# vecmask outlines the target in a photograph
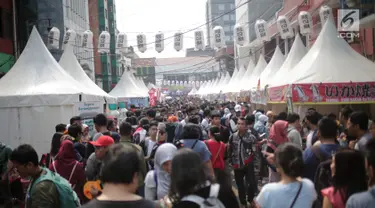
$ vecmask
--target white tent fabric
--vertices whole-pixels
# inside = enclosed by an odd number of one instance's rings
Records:
[[[213,87],[212,94],[216,94],[220,93],[220,86],[222,86],[225,81],[226,77],[227,79],[227,74],[223,75],[222,75],[220,79],[214,88]]]
[[[1,141],[13,148],[25,143],[32,145],[40,155],[50,150],[51,137],[55,131],[55,125],[59,123],[67,123],[71,117],[75,115],[74,104],[83,101],[98,101],[99,105],[104,103],[103,97],[86,94],[82,85],[65,72],[49,52],[34,26],[26,46],[18,60],[12,68],[0,81],[0,123]]]
[[[202,94],[209,83],[210,82],[206,82],[206,80],[200,87],[197,93],[195,94],[201,95],[202,95]]]
[[[197,91],[197,90],[194,86],[192,89],[188,94],[189,95],[195,95]]]
[[[131,74],[127,71],[124,71],[124,72],[119,82],[118,83],[112,90],[109,94],[112,96],[116,97],[119,99],[129,98],[142,97],[146,97],[149,95],[137,87],[135,81],[131,78]]]
[[[279,70],[283,63],[285,59],[284,56],[280,50],[280,49],[277,45],[274,52],[274,53],[270,61],[267,66],[263,71],[259,77],[260,81],[260,88],[262,88],[262,89],[267,85],[269,85],[271,80],[272,80],[274,74]]]
[[[56,61],[45,46],[35,27],[31,33],[27,44],[23,52],[13,67],[0,81],[0,107],[40,106],[59,105],[71,105],[76,102],[79,102],[79,98],[80,96],[82,101],[104,101],[103,97],[94,95],[91,93],[67,73],[61,67]]]
[[[216,78],[211,88],[209,89],[208,90],[207,94],[215,94],[216,92],[216,88],[219,83],[221,80],[221,78]]]
[[[233,92],[232,90],[236,84],[237,81],[238,83],[238,78],[241,72],[242,67],[240,70],[234,69],[234,71],[232,75],[232,77],[230,81],[227,85],[223,90],[223,93],[228,93]]]
[[[134,84],[135,82],[135,86],[143,93],[141,94],[147,94],[148,96],[148,90],[146,86],[145,86],[143,81],[142,80],[143,84],[142,85],[141,80],[136,78],[133,73],[130,73],[130,80],[131,78]]]
[[[265,60],[263,55],[261,54],[259,58],[256,66],[252,74],[248,85],[247,84],[245,90],[249,90],[254,88],[257,87],[258,83],[259,77],[264,69],[266,68],[267,64],[267,62]]]
[[[335,26],[331,20],[325,22],[325,24],[315,43],[302,60],[294,67],[293,72],[290,80],[288,80],[288,84],[298,84],[321,83],[337,83],[360,82],[375,82],[375,72],[374,74],[375,64],[364,57],[351,48],[346,41],[337,37],[337,31]]]
[[[156,89],[157,88],[154,84],[150,82],[151,83],[148,83],[147,87],[149,90],[153,88]]]
[[[245,88],[246,85],[248,85],[251,77],[251,75],[255,68],[255,65],[253,61],[252,62],[252,58],[250,58],[250,60],[248,64],[247,69],[239,84],[238,84],[241,89],[241,90]]]
[[[219,92],[222,92],[223,91],[230,81],[231,80],[231,76],[229,75],[229,71],[228,73],[227,71],[226,76],[223,82],[218,88]]]
[[[62,68],[71,76],[78,82],[80,83],[92,94],[105,97],[106,101],[109,103],[117,103],[117,98],[113,97],[108,94],[93,82],[87,75],[84,71],[81,66],[78,62],[76,57],[73,52],[73,47],[68,47],[66,48],[65,48],[64,52],[60,59],[59,63]]]
[[[206,87],[202,90],[201,95],[207,95],[207,93],[213,84],[214,80],[210,80],[209,82],[208,80],[208,83]]]
[[[300,38],[299,34],[297,34],[294,41],[293,45],[285,61],[281,67],[275,74],[271,79],[272,81],[269,82],[270,86],[281,86],[289,83],[286,82],[291,75],[290,72],[302,59],[306,54],[308,50],[307,49],[302,42],[301,38]]]
[[[149,91],[149,90],[144,82],[145,81],[141,78],[138,78],[138,82],[140,87],[148,93]]]

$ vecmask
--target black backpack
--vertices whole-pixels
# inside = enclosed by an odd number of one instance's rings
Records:
[[[332,178],[330,165],[332,160],[332,156],[326,156],[320,151],[320,147],[319,145],[317,146],[313,146],[311,149],[314,155],[318,158],[319,162],[319,164],[316,170],[314,180],[314,185],[317,192],[317,198],[315,202],[313,207],[316,208],[321,208],[323,204],[323,197],[320,190],[330,187],[332,183]]]

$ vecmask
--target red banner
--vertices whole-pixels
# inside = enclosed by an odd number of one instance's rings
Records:
[[[157,91],[153,88],[149,90],[149,103],[150,107],[156,106],[157,100]]]
[[[367,102],[375,102],[375,82],[363,82],[359,83],[344,83],[304,84],[293,84],[291,89],[292,91],[292,98],[293,102],[311,102],[315,103],[319,102],[328,103],[344,103]],[[269,98],[270,102],[279,102],[286,101],[286,96],[288,85],[284,86],[274,87],[269,90]]]

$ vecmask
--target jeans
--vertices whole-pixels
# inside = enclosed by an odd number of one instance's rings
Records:
[[[251,162],[250,163],[243,167],[239,169],[234,169],[235,180],[238,188],[239,199],[242,205],[246,205],[248,200],[248,202],[252,202],[258,189],[254,171],[254,164],[255,163]],[[246,181],[246,185],[245,187],[245,183]],[[247,199],[246,201],[246,197],[247,195]],[[245,177],[245,182],[244,180]]]

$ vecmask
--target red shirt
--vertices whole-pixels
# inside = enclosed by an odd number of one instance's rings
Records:
[[[205,142],[208,148],[211,153],[211,160],[213,168],[216,169],[224,170],[225,166],[224,158],[226,146],[225,145],[223,142],[218,142],[214,140],[210,139],[211,140],[206,140]],[[219,149],[221,151],[218,153]]]

